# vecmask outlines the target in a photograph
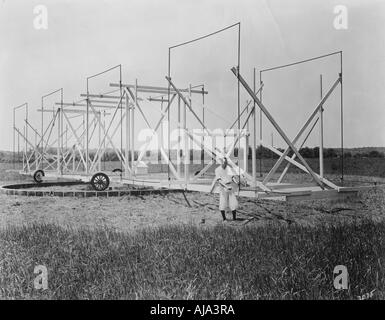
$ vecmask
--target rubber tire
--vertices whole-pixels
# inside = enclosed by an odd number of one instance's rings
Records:
[[[33,175],[33,178],[36,183],[42,183],[43,181],[42,177],[46,176],[45,175],[44,171],[42,170],[36,170]]]
[[[110,180],[107,174],[100,172],[98,172],[93,175],[90,182],[94,190],[98,191],[102,191],[106,190],[109,186],[110,184]],[[105,185],[97,184],[97,180],[99,179],[104,179],[105,181]],[[98,188],[97,185],[102,186]]]

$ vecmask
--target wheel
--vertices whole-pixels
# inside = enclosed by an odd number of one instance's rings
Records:
[[[94,174],[92,178],[91,179],[91,184],[95,191],[102,191],[106,190],[109,186],[110,182],[109,177],[105,174],[101,172]]]
[[[43,170],[38,170],[34,172],[33,178],[36,183],[41,183],[43,180],[43,178],[45,175]]]
[[[115,173],[117,172],[122,173],[122,170],[119,168],[115,168],[117,169],[113,169],[112,172]]]

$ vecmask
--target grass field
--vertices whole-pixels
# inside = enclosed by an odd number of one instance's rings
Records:
[[[239,230],[223,227],[217,227],[211,230],[202,230],[192,226],[159,228],[143,231],[135,236],[104,230],[65,230],[55,225],[33,225],[0,232],[0,254],[1,258],[0,289],[2,298],[85,299],[352,299],[374,290],[374,298],[383,299],[385,295],[385,241],[385,224],[368,221],[354,224],[305,228],[296,226],[284,227],[269,225],[258,228],[246,228]],[[336,291],[333,286],[333,270],[336,265],[345,265],[349,271],[350,289]],[[45,265],[48,269],[48,290],[41,292],[33,289],[34,265]]]
[[[242,209],[256,216],[255,222],[244,225],[222,225],[215,209],[215,200],[202,195],[200,201],[214,203],[203,207],[186,208],[177,198],[111,199],[82,199],[10,197],[0,196],[0,299],[354,299],[374,291],[373,299],[385,299],[385,190],[381,187],[376,187],[359,195],[355,201],[347,204],[322,202],[291,204],[262,201],[257,204],[242,202]],[[345,265],[349,273],[349,290],[336,290],[333,285],[333,268],[338,265]],[[45,265],[48,270],[48,289],[44,291],[34,289],[33,283],[36,276],[33,272],[36,265]],[[11,166],[3,164],[1,182],[25,179],[16,174],[4,171]],[[378,174],[381,164],[366,163],[363,159],[359,167]],[[206,225],[199,224],[201,217],[206,217]],[[191,202],[194,195],[188,195]]]

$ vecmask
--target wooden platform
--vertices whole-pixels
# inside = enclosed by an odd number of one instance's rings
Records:
[[[238,196],[242,197],[262,199],[267,199],[292,202],[296,201],[326,199],[339,200],[346,200],[351,199],[357,196],[358,191],[370,188],[369,186],[347,187],[340,187],[337,189],[324,189],[313,183],[294,184],[286,183],[270,183],[267,185],[272,191],[266,192],[257,187],[241,187],[241,191],[237,192]],[[120,173],[115,173],[107,172],[110,178],[111,184],[121,184],[137,186],[151,187],[157,189],[184,190],[188,191],[209,193],[211,189],[212,178],[201,178],[196,181],[192,181],[186,184],[184,180],[167,180],[167,173],[161,173],[138,175],[134,178],[125,178],[120,176]],[[49,180],[54,179],[76,181],[89,182],[93,175],[79,174],[68,174],[58,175],[56,171],[45,172],[45,179]],[[19,173],[27,175],[24,171]],[[218,191],[213,192],[218,194]]]

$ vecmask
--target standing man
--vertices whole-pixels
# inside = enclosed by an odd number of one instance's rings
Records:
[[[219,185],[219,192],[220,196],[219,209],[222,215],[223,221],[226,221],[226,216],[225,211],[228,206],[232,212],[233,220],[236,220],[236,210],[238,206],[238,202],[235,193],[235,189],[237,186],[233,181],[233,173],[230,166],[228,165],[227,158],[225,157],[222,164],[216,168],[215,173],[215,179],[214,184],[216,181]]]

